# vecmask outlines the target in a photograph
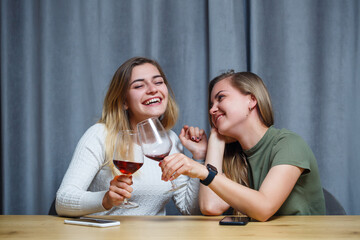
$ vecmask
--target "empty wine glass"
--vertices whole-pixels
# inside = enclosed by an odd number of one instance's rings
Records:
[[[137,171],[144,163],[144,157],[140,147],[138,139],[138,135],[135,131],[129,130],[125,130],[123,131],[119,131],[116,138],[114,150],[113,161],[114,165],[122,174],[127,175],[131,175]],[[121,208],[135,208],[139,206],[137,203],[131,202],[126,199],[122,203],[116,207]]]
[[[163,160],[167,156],[168,156],[171,150],[172,146],[172,142],[166,131],[159,120],[160,119],[153,117],[155,118],[150,118],[143,121],[137,124],[138,133],[139,137],[140,144],[144,155],[149,158],[159,162]],[[183,187],[187,184],[183,184],[177,187],[174,182],[171,180],[172,188],[170,191],[175,191],[182,187]]]

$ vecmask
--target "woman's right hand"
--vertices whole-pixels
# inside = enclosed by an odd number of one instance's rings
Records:
[[[125,198],[131,198],[131,193],[134,189],[130,186],[133,184],[132,180],[132,176],[124,175],[118,175],[120,176],[115,176],[113,180],[111,182],[110,180],[110,185],[109,189],[104,196],[102,204],[105,209],[108,210],[114,206],[116,206],[120,204],[124,201]]]
[[[186,147],[192,154],[194,159],[200,160],[205,159],[207,148],[207,138],[206,134],[204,130],[197,127],[187,126],[189,125],[184,125],[179,136],[179,138],[184,147]]]
[[[226,136],[220,134],[217,129],[213,127],[212,129],[211,127],[211,130],[209,140],[209,142],[211,137],[212,141],[215,141],[227,143],[231,143],[237,141],[236,139]]]

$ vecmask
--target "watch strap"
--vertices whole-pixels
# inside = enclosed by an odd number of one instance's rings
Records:
[[[207,168],[209,172],[208,176],[204,180],[200,180],[200,183],[205,184],[203,185],[208,186],[213,180],[217,174],[217,171],[212,170],[210,167],[207,167]]]

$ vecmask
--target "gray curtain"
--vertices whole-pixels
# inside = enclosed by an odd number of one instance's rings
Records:
[[[276,127],[289,129],[301,135],[309,144],[317,158],[323,186],[336,196],[349,214],[360,214],[360,173],[359,109],[360,73],[360,0],[144,0],[1,0],[1,213],[6,214],[46,214],[64,175],[78,141],[86,129],[96,122],[100,117],[103,99],[112,76],[119,65],[132,56],[144,56],[156,59],[163,66],[182,112],[174,130],[178,133],[183,124],[197,125],[209,131],[207,116],[207,85],[209,80],[224,70],[253,71],[263,78],[273,99]]]

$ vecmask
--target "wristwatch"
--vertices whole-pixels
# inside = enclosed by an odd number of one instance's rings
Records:
[[[208,169],[209,173],[207,177],[203,180],[200,180],[200,182],[206,186],[207,186],[212,182],[214,178],[217,174],[218,173],[217,168],[210,164],[207,164],[206,167]]]

